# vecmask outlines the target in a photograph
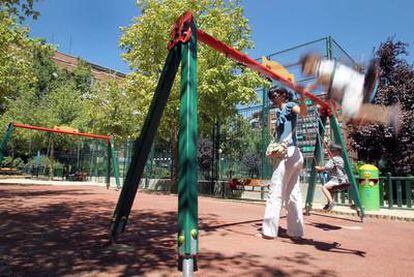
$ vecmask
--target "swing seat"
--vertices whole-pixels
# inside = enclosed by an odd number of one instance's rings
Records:
[[[346,183],[344,183],[340,185],[332,187],[333,188],[328,189],[331,194],[333,195],[335,193],[341,192],[349,189],[350,187],[350,183],[348,182]]]

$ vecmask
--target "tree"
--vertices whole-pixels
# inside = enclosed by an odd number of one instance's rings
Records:
[[[28,28],[24,28],[20,24],[28,17],[36,19],[39,13],[33,9],[34,3],[38,0],[2,0],[0,3],[0,114],[6,110],[5,101],[11,97],[15,97],[22,90],[24,90],[27,83],[35,82],[35,76],[32,71],[32,49],[39,42],[28,37],[29,32]]]
[[[88,117],[91,119],[93,131],[99,133],[108,133],[113,134],[115,138],[122,140],[126,140],[130,135],[137,132],[136,127],[139,123],[140,118],[138,110],[134,106],[135,102],[130,100],[135,98],[129,95],[130,91],[125,90],[123,84],[114,80],[98,83],[93,88],[94,92],[92,94]]]
[[[45,41],[40,40],[35,42],[30,49],[31,55],[30,60],[31,66],[31,70],[35,76],[35,80],[28,84],[29,88],[33,89],[37,94],[39,98],[55,87],[61,85],[62,81],[66,81],[66,77],[52,60],[52,58],[56,50],[54,47],[46,43]]]
[[[254,177],[259,177],[260,173],[261,161],[262,163],[260,155],[256,153],[251,153],[249,154],[245,154],[242,160],[242,162],[244,166],[248,171],[249,177],[253,178]]]
[[[13,97],[29,83],[35,81],[35,77],[31,69],[32,54],[31,50],[36,41],[32,40],[28,38],[28,30],[23,28],[11,18],[9,14],[4,11],[0,11],[0,112],[4,112],[5,108],[5,100],[8,98]]]
[[[376,52],[376,58],[378,59],[380,68],[380,84],[376,99],[376,104],[389,105],[397,103],[401,104],[403,119],[403,124],[401,132],[397,137],[392,135],[391,129],[377,124],[373,124],[367,126],[353,127],[350,134],[352,139],[352,146],[358,153],[359,158],[368,162],[379,164],[383,169],[388,170],[395,174],[411,174],[414,170],[414,128],[411,127],[414,120],[414,72],[413,65],[408,64],[404,58],[407,54],[407,44],[400,41],[396,41],[391,37],[388,40],[381,44]]]
[[[143,14],[134,20],[132,25],[125,29],[119,45],[125,50],[124,58],[135,72],[129,75],[127,79],[127,90],[131,91],[135,98],[135,104],[141,118],[145,117],[157,82],[166,57],[171,25],[187,10],[191,10],[196,18],[198,27],[228,44],[240,50],[245,50],[253,47],[250,37],[250,30],[247,19],[243,16],[243,8],[240,1],[209,0],[197,1],[188,0],[184,1],[164,0],[138,0],[137,4]],[[218,120],[224,120],[235,113],[236,104],[246,104],[256,100],[255,88],[264,84],[264,80],[255,73],[249,70],[239,70],[238,65],[210,48],[200,45],[198,52],[198,89],[199,125],[201,134],[210,132],[214,123]],[[172,89],[171,97],[164,113],[164,118],[169,118],[161,123],[160,133],[164,136],[171,136],[175,165],[178,165],[177,145],[178,133],[179,75]],[[176,166],[172,177],[176,180],[178,170]]]
[[[24,21],[27,17],[35,19],[37,19],[39,15],[39,12],[34,9],[34,5],[38,0],[1,0],[0,3],[0,11],[4,11],[11,16],[17,18],[21,21]]]

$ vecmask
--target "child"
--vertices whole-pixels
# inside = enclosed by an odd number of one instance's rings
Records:
[[[343,184],[348,182],[348,178],[344,170],[344,161],[341,155],[342,151],[341,145],[333,144],[329,147],[332,154],[332,158],[323,166],[315,166],[315,169],[319,172],[327,171],[330,177],[328,182],[323,185],[322,191],[325,196],[327,200],[327,203],[323,209],[329,211],[333,208],[335,204],[329,190],[335,187]]]
[[[301,58],[300,62],[302,66],[302,73],[306,76],[316,76],[318,84],[322,85],[328,92],[328,98],[332,99],[341,104],[344,116],[350,119],[352,122],[361,124],[368,123],[378,123],[393,127],[394,132],[398,134],[401,128],[400,115],[400,109],[398,104],[390,107],[379,105],[374,105],[370,103],[372,94],[378,78],[378,70],[375,61],[371,61],[365,75],[362,74],[355,70],[337,62],[335,60],[323,59],[318,54],[310,53]]]

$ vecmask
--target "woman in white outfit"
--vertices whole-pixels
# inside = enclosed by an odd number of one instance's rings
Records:
[[[275,167],[272,176],[270,189],[266,205],[262,227],[262,232],[261,236],[266,239],[272,239],[278,236],[279,219],[282,205],[285,204],[287,211],[287,234],[292,237],[303,237],[303,225],[302,198],[299,185],[299,175],[303,165],[303,156],[297,144],[296,135],[296,126],[297,118],[302,109],[295,103],[290,101],[290,93],[284,88],[273,88],[269,90],[268,97],[276,107],[276,112],[277,116],[276,123],[276,137],[279,142],[287,145],[287,154],[285,158],[281,159]]]

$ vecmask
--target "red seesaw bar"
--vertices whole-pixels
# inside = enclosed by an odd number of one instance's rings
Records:
[[[100,135],[87,133],[75,132],[68,131],[62,130],[57,130],[49,128],[36,126],[20,124],[18,123],[13,123],[14,128],[15,127],[27,129],[42,131],[54,133],[59,133],[72,135],[79,136],[87,137],[91,138],[102,139],[109,141],[110,140],[110,136],[104,135]]]
[[[247,55],[231,47],[211,36],[199,29],[197,29],[197,40],[200,41],[209,46],[217,51],[222,53],[231,59],[236,61],[251,69],[256,71],[270,78],[278,81],[287,87],[288,87],[306,97],[310,99],[314,102],[320,105],[327,110],[329,110],[329,105],[321,99],[307,90],[301,86],[291,82],[282,76],[272,71],[260,63],[253,59]]]

